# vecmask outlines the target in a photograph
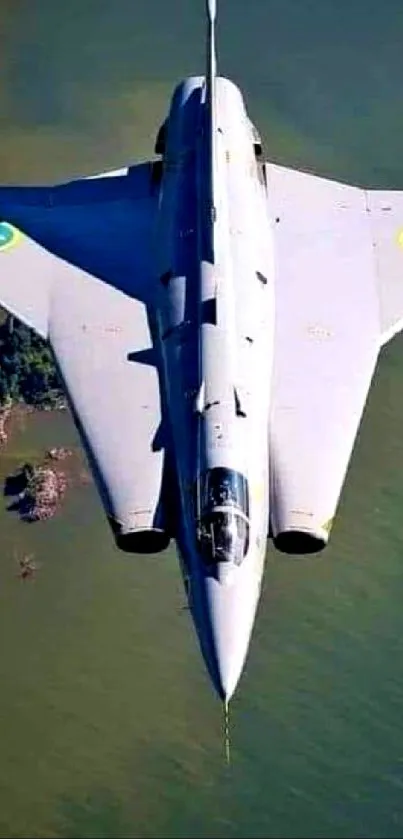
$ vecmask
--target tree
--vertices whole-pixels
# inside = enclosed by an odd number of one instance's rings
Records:
[[[49,344],[13,317],[9,316],[0,326],[0,405],[4,405],[10,397],[13,401],[22,401],[28,404],[39,406],[53,405],[62,394],[62,385],[52,355]]]

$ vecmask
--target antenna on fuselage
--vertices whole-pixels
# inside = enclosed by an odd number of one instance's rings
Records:
[[[223,723],[224,745],[226,761],[227,765],[231,764],[230,763],[230,734],[229,711],[229,700],[225,699],[224,701],[223,708],[224,716]]]
[[[215,82],[217,69],[216,62],[215,35],[216,0],[206,0],[207,23],[206,66],[205,89],[206,117],[206,131],[208,155],[209,185],[208,211],[209,211],[212,224],[210,224],[211,243],[211,261],[214,261],[214,247],[212,230],[214,226],[214,222],[216,218],[214,178],[215,164],[214,166],[216,137],[215,136],[216,124]]]
[[[207,22],[207,56],[206,81],[209,92],[211,94],[213,87],[216,74],[216,60],[215,37],[216,4],[216,0],[206,0]]]

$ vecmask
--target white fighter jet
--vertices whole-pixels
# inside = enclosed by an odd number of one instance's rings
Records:
[[[227,706],[239,680],[247,652],[260,591],[268,535],[280,551],[304,554],[321,550],[326,545],[380,349],[403,325],[403,193],[367,190],[264,162],[259,134],[249,119],[240,89],[215,72],[215,1],[207,0],[207,56],[205,76],[187,78],[174,91],[168,116],[158,133],[155,160],[62,185],[0,188],[0,303],[49,341],[119,549],[135,553],[159,552],[176,539],[190,605],[202,651],[214,685]]]

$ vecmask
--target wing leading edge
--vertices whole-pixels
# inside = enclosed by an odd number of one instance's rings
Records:
[[[163,496],[166,455],[163,435],[158,365],[153,344],[151,303],[153,292],[152,251],[157,198],[152,164],[142,164],[120,173],[54,187],[0,188],[0,218],[4,221],[0,229],[0,303],[50,341],[101,496],[119,545],[128,550],[155,551],[169,542]]]

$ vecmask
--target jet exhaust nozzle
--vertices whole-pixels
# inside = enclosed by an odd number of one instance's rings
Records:
[[[170,540],[170,535],[164,528],[155,526],[149,527],[144,527],[130,530],[125,528],[112,517],[109,517],[109,522],[118,548],[127,553],[150,554],[158,553],[164,550],[168,547]]]
[[[326,547],[328,540],[328,534],[324,532],[293,529],[289,529],[280,532],[273,537],[273,542],[276,549],[283,553],[294,555],[303,555],[317,553],[321,551]]]

